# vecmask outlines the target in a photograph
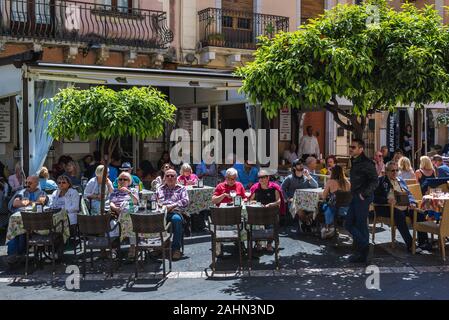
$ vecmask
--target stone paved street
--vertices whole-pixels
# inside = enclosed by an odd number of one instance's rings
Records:
[[[217,271],[212,277],[210,266],[211,259],[209,235],[196,234],[186,240],[185,258],[173,263],[173,270],[164,282],[161,276],[161,265],[155,261],[149,261],[137,282],[131,281],[135,265],[123,263],[111,280],[101,270],[106,270],[107,264],[99,260],[80,283],[80,290],[67,290],[66,283],[65,265],[58,266],[58,271],[52,284],[51,265],[47,264],[43,270],[36,270],[24,280],[22,267],[9,271],[3,260],[0,277],[0,298],[5,299],[69,299],[167,299],[171,300],[240,299],[433,299],[448,299],[449,265],[442,264],[435,248],[432,253],[413,256],[405,252],[403,244],[399,243],[395,249],[391,249],[389,243],[389,230],[380,228],[375,240],[379,242],[375,247],[371,263],[380,269],[380,290],[368,290],[365,283],[368,275],[362,265],[351,265],[345,260],[351,251],[351,246],[347,244],[336,248],[331,244],[308,235],[297,235],[292,228],[288,228],[281,238],[280,271],[274,271],[274,256],[265,255],[253,261],[253,270],[249,273],[246,267],[247,257],[244,257],[245,268],[243,272],[237,273],[238,260],[236,251],[232,245],[225,248],[225,258],[218,260]],[[67,251],[67,263],[73,259],[72,253]],[[2,261],[5,253],[5,247],[2,247]]]

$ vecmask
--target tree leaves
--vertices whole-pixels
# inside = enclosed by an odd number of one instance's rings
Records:
[[[340,96],[351,100],[354,106],[349,114],[364,116],[373,109],[392,110],[401,105],[420,105],[436,102],[449,102],[449,35],[447,27],[443,26],[438,12],[430,6],[420,9],[411,4],[404,4],[400,12],[388,7],[386,0],[367,0],[361,5],[339,5],[294,32],[278,34],[274,39],[263,38],[252,62],[238,69],[235,73],[244,79],[241,91],[249,96],[250,100],[260,102],[268,117],[275,117],[283,106],[298,108],[316,108],[327,104],[332,96]],[[369,7],[376,4],[378,15],[378,23],[366,23],[371,19]]]
[[[79,90],[73,87],[61,90],[56,96],[51,99],[55,106],[55,110],[45,113],[50,119],[47,131],[54,139],[59,140],[63,138],[72,139],[77,135],[83,140],[96,139],[111,139],[126,136],[136,136],[142,139],[149,137],[160,137],[164,132],[166,123],[173,123],[176,107],[166,101],[166,96],[154,88],[148,87],[139,88],[135,87],[118,92],[100,85],[86,90]],[[44,104],[48,103],[48,99]]]

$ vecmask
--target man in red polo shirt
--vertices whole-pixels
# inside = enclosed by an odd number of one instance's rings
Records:
[[[229,168],[226,172],[225,182],[220,183],[216,187],[214,193],[212,197],[212,203],[218,206],[223,203],[228,203],[232,202],[232,198],[230,195],[230,191],[235,191],[237,196],[241,196],[244,201],[246,201],[245,189],[240,182],[236,181],[238,174],[237,170],[233,168]]]

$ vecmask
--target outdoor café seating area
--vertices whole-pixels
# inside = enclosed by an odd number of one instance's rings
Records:
[[[305,167],[306,162],[282,165],[274,172],[246,164],[217,167],[214,175],[203,175],[185,164],[178,170],[169,165],[163,173],[158,184],[132,184],[131,173],[119,173],[115,180],[119,183],[115,188],[109,178],[104,191],[105,202],[101,205],[101,184],[98,179],[102,177],[97,167],[96,177],[83,180],[80,185],[72,185],[69,178],[62,175],[56,178],[57,189],[47,190],[38,197],[31,197],[33,177],[27,177],[25,186],[8,199],[11,211],[6,228],[7,263],[12,270],[19,268],[27,276],[45,264],[55,274],[59,272],[58,265],[73,263],[78,265],[84,277],[99,271],[111,276],[127,264],[129,273],[136,278],[147,273],[145,265],[156,263],[151,272],[165,277],[172,272],[174,265],[183,266],[186,260],[201,257],[212,277],[222,264],[241,272],[250,271],[267,258],[273,271],[292,264],[285,255],[300,241],[347,251],[352,250],[354,244],[351,234],[345,229],[345,212],[350,207],[353,195],[349,189],[336,191],[333,205],[337,212],[331,225],[327,222],[326,209],[328,199],[322,196],[334,178],[331,171],[338,167],[350,183],[351,162],[349,157],[337,157],[334,164],[327,160],[316,160],[313,168]],[[388,195],[388,203],[378,203],[374,200],[370,203],[369,227],[371,246],[376,247],[381,239],[383,244],[408,252],[410,258],[423,251],[422,234],[430,237],[425,248],[433,259],[445,261],[445,247],[449,234],[449,177],[437,175],[428,179],[424,187],[420,179],[399,179],[408,187],[403,192],[395,191]],[[310,186],[296,188],[290,197],[286,185],[299,166]],[[74,211],[65,198],[65,203],[58,202],[58,196],[63,190],[64,181],[69,182],[78,202]],[[398,220],[398,210],[411,211],[405,219],[407,231],[411,232],[411,243],[406,238],[399,240],[399,233],[405,238],[403,227]],[[390,160],[379,174],[379,180],[400,172]],[[266,202],[263,185],[269,186],[277,196]],[[241,169],[249,173],[256,172],[254,181],[245,181],[240,174]],[[242,190],[223,191],[236,183],[243,186]],[[175,192],[179,192],[175,202],[163,202]],[[94,182],[99,193],[94,196],[88,190]],[[170,179],[174,179],[169,193],[163,188],[170,185]],[[231,256],[233,260],[229,260],[229,248],[233,248]],[[435,173],[440,168],[435,163]]]

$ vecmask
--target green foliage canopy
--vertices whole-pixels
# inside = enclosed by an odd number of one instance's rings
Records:
[[[339,5],[301,27],[295,32],[278,33],[273,39],[261,36],[254,60],[236,71],[243,79],[242,91],[254,102],[259,101],[269,119],[275,117],[283,106],[287,106],[304,110],[323,107],[334,114],[335,120],[349,130],[360,131],[366,123],[366,115],[379,110],[393,109],[402,105],[413,105],[417,106],[438,101],[445,102],[449,100],[449,75],[448,71],[449,51],[449,40],[448,29],[443,25],[438,12],[429,6],[419,9],[408,3],[404,4],[400,12],[388,7],[385,0],[367,0],[361,5]],[[351,111],[340,108],[337,102],[336,96],[348,98],[353,104]],[[339,115],[349,118],[351,125],[347,125],[340,120]]]
[[[108,140],[126,136],[135,136],[142,139],[149,137],[159,137],[164,133],[165,123],[174,123],[175,106],[167,102],[163,93],[151,87],[134,87],[125,90],[117,91],[101,86],[95,86],[83,91],[73,87],[62,90],[50,100],[55,104],[54,110],[48,112],[49,120],[48,132],[54,139],[59,140],[63,138],[72,139],[77,135],[83,140],[94,139],[101,139]]]

